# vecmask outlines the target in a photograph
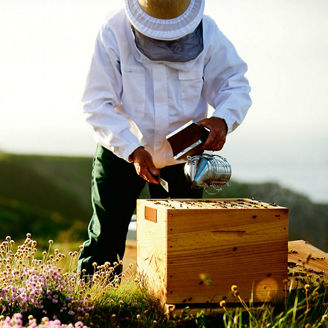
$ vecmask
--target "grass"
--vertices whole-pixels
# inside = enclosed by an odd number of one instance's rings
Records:
[[[256,328],[265,327],[328,327],[327,287],[322,282],[305,284],[300,288],[287,290],[284,302],[272,304],[267,303],[255,307],[251,302],[247,304],[240,298],[238,286],[233,286],[231,291],[239,302],[236,307],[231,308],[223,300],[216,306],[222,310],[218,313],[204,311],[193,315],[187,306],[183,311],[165,313],[158,301],[148,294],[141,281],[136,278],[135,266],[131,265],[125,269],[121,277],[113,276],[112,272],[121,262],[96,266],[93,280],[86,282],[80,279],[76,271],[76,263],[79,252],[79,245],[75,245],[75,250],[60,251],[51,240],[46,250],[38,249],[37,244],[29,235],[24,241],[17,246],[8,236],[0,245],[0,327],[26,327],[31,320],[35,321],[34,327],[43,320],[57,320],[61,325],[68,324],[102,328],[111,327],[228,327],[252,327]],[[5,320],[20,320],[13,318],[16,313],[22,313],[22,320],[21,325],[11,326],[5,324]],[[65,327],[47,324],[41,327]]]

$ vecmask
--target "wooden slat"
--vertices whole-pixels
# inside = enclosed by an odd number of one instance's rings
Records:
[[[185,256],[203,253],[204,257],[205,255],[224,248],[238,249],[240,246],[261,245],[274,241],[278,243],[285,243],[287,248],[288,232],[287,228],[288,220],[286,210],[260,210],[251,210],[251,213],[246,214],[241,210],[221,210],[217,211],[209,210],[192,210],[192,220],[190,220],[190,210],[169,210],[168,223],[168,239],[169,257],[181,256],[183,252]]]
[[[325,252],[319,249],[307,242],[303,240],[298,240],[296,241],[291,241],[287,244],[289,245],[288,250],[288,262],[293,262],[298,265],[301,265],[308,269],[316,271],[328,275],[328,253]]]
[[[289,281],[289,287],[294,288],[300,288],[306,283],[311,282],[318,285],[318,281],[327,285],[328,285],[328,253],[321,250],[303,240],[299,240],[295,241],[291,241],[288,243],[289,247],[288,252]]]
[[[272,231],[265,231],[267,228],[263,226],[273,221],[273,225],[279,224],[285,227],[287,232],[286,222],[288,221],[288,209],[280,209],[275,209],[196,209],[183,209],[179,210],[171,209],[168,210],[168,227],[170,234],[175,233],[185,233],[191,231],[203,231],[207,230],[211,231],[216,229],[221,230],[254,231],[258,231],[262,234],[270,235]]]

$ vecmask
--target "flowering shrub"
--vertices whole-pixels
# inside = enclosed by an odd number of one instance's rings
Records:
[[[148,313],[149,309],[155,308],[153,300],[144,290],[139,287],[139,282],[132,281],[121,286],[121,278],[131,278],[122,273],[119,275],[115,275],[116,268],[122,264],[122,260],[118,258],[117,262],[111,263],[107,262],[102,265],[93,262],[94,270],[94,275],[80,277],[80,273],[76,272],[79,251],[69,252],[67,256],[56,249],[52,250],[53,240],[49,240],[49,249],[40,253],[37,249],[37,242],[31,239],[31,235],[27,233],[27,237],[23,243],[17,246],[9,235],[0,245],[0,327],[67,327],[82,328],[84,324],[98,328],[103,328],[105,323],[117,325],[120,320],[129,321],[132,314],[134,321],[139,322],[135,315],[139,311]],[[158,311],[153,313],[158,316]]]
[[[14,315],[12,319],[8,318],[2,322],[3,327],[11,327],[9,322],[20,319],[14,313],[18,312],[22,313],[26,316],[31,313],[40,319],[45,315],[59,318],[68,322],[80,320],[84,319],[88,312],[94,310],[90,300],[91,295],[87,294],[86,284],[79,279],[77,271],[65,272],[60,267],[60,262],[66,257],[56,249],[52,255],[50,249],[53,242],[49,240],[49,250],[42,253],[42,259],[36,259],[37,247],[36,241],[32,240],[29,233],[23,244],[18,246],[14,253],[14,242],[9,236],[0,245],[0,272],[2,273],[0,279],[0,314],[9,315]],[[62,327],[57,321],[51,322],[45,321],[46,326],[39,327]],[[79,252],[71,252],[70,255],[72,260],[77,258]],[[37,327],[31,323],[31,327]]]
[[[59,319],[54,320],[50,320],[46,317],[42,318],[41,322],[38,326],[36,321],[37,320],[32,317],[34,316],[29,316],[29,320],[27,325],[23,326],[23,318],[22,314],[18,313],[17,313],[12,316],[13,317],[0,318],[0,328],[19,328],[23,327],[32,328],[88,328],[87,326],[83,325],[83,323],[79,321],[74,324],[75,325],[71,324],[65,325],[67,324],[62,324]]]

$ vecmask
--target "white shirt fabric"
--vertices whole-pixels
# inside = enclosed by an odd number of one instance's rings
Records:
[[[203,37],[204,49],[196,58],[185,63],[161,61],[152,61],[142,54],[135,45],[134,36],[124,10],[123,9],[110,17],[99,33],[83,97],[84,109],[87,121],[94,129],[96,141],[128,162],[129,155],[139,146],[143,146],[151,153],[155,166],[158,168],[182,162],[174,160],[171,148],[166,138],[167,135],[191,120],[198,121],[208,116],[208,103],[214,110],[213,116],[222,118],[226,121],[229,133],[235,129],[243,120],[251,103],[249,95],[250,89],[248,82],[244,75],[247,70],[247,65],[238,55],[234,47],[220,31],[213,20],[205,15],[203,19]]]

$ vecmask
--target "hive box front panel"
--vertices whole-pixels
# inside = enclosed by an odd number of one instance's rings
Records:
[[[288,234],[288,209],[246,199],[189,200],[175,199],[173,200],[137,200],[137,258],[138,272],[146,284],[147,288],[164,303],[169,304],[207,303],[217,302],[224,298],[231,302],[237,301],[235,297],[230,293],[231,285],[239,286],[240,295],[243,299],[247,300],[253,297],[254,301],[268,301],[281,296],[287,276]]]

